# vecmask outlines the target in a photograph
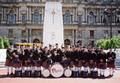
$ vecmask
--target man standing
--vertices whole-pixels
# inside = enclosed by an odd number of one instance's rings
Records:
[[[109,76],[112,77],[113,75],[113,71],[115,68],[115,63],[116,53],[112,51],[112,48],[109,48],[109,52],[107,54],[107,67],[108,67],[110,72]]]
[[[11,42],[10,46],[11,47],[7,49],[6,54],[7,54],[6,59],[5,65],[7,69],[7,75],[12,74],[10,75],[13,75],[13,71],[12,62],[14,56],[13,55],[14,47],[13,49],[13,44]],[[10,70],[11,68],[11,73],[10,72],[9,68]]]

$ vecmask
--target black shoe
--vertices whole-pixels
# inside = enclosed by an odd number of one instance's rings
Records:
[[[9,73],[7,73],[7,76],[9,76]]]
[[[13,75],[15,74],[11,73],[10,76],[13,77]]]
[[[12,75],[13,75],[13,73],[9,74]]]
[[[113,77],[113,75],[109,75],[109,77]]]

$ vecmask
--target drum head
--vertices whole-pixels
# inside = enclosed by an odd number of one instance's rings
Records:
[[[42,72],[42,75],[45,77],[49,77],[50,75],[50,71],[48,69],[44,69]]]
[[[70,69],[66,69],[64,72],[64,76],[69,77],[72,75],[72,71]]]
[[[57,63],[56,63],[52,65],[51,70],[50,68],[51,74],[52,76],[58,78],[56,77],[61,77],[63,74],[64,70],[61,64]]]
[[[109,76],[109,69],[105,69],[105,75],[104,73],[105,77],[107,77]]]

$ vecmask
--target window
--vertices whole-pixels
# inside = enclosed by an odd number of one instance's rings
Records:
[[[94,30],[90,30],[90,38],[93,38],[94,36]]]
[[[107,12],[104,12],[102,17],[102,21],[103,23],[107,23],[107,17],[108,19]]]
[[[72,0],[63,0],[67,3],[70,3],[74,1]]]
[[[90,46],[91,44],[94,48],[94,41],[90,41]]]
[[[8,32],[8,37],[13,37],[13,29],[9,29]]]
[[[2,15],[0,13],[0,24],[2,20]]]
[[[22,37],[26,37],[27,33],[26,34],[26,30],[22,30]]]
[[[88,21],[91,25],[91,23],[94,23],[94,14],[91,10],[88,17]]]
[[[120,35],[120,29],[118,32],[118,35]]]
[[[108,30],[104,30],[104,38],[109,38],[109,31]]]
[[[120,23],[120,11],[117,12],[117,17],[116,22],[119,23]]]
[[[34,0],[34,2],[39,2],[39,0]]]
[[[66,10],[65,13],[64,18],[64,22],[68,24],[70,23],[70,14],[69,10]]]
[[[9,23],[14,23],[15,21],[15,15],[13,11],[14,10],[11,10],[9,16]]]
[[[82,36],[82,31],[79,31],[78,29],[78,38],[81,38]]]
[[[34,15],[34,22],[37,23],[40,21],[40,15],[38,10],[35,10]]]
[[[22,22],[26,22],[26,14],[22,14]]]
[[[77,43],[77,45],[82,45],[82,40],[78,40]]]
[[[78,23],[81,24],[82,18],[82,16],[80,15],[78,15]]]

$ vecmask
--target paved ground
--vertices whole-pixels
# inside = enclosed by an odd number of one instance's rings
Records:
[[[120,70],[116,70],[113,77],[111,78],[99,79],[85,78],[21,78],[17,77],[17,78],[3,77],[3,75],[5,75],[6,70],[4,69],[0,69],[0,83],[119,83],[120,81]]]

